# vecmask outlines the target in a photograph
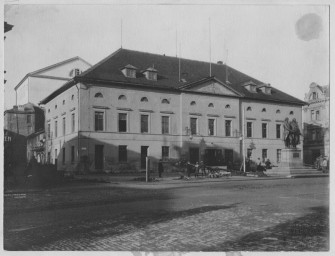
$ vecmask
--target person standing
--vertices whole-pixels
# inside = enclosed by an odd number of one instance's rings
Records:
[[[159,178],[163,177],[162,176],[162,173],[164,170],[162,159],[160,159],[158,163],[158,170]]]

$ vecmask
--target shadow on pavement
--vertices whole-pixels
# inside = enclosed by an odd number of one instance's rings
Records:
[[[312,213],[307,214],[304,216],[285,223],[274,226],[263,231],[250,233],[233,241],[228,241],[212,247],[204,248],[203,251],[329,251],[329,207],[311,207]]]
[[[86,222],[77,223],[76,225],[68,226],[44,226],[44,227],[21,231],[19,234],[15,232],[5,232],[4,241],[4,249],[12,251],[25,250],[31,250],[35,246],[42,246],[50,242],[69,239],[88,239],[91,237],[100,237],[120,235],[140,229],[152,224],[169,221],[178,218],[184,218],[190,216],[213,211],[232,208],[236,206],[236,204],[230,205],[219,205],[205,206],[196,208],[173,212],[165,210],[148,211],[142,212],[140,210],[131,214],[132,216],[121,214],[113,219],[107,218],[88,223]]]

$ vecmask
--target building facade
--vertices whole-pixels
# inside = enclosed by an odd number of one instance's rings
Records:
[[[308,164],[313,164],[317,157],[321,155],[330,157],[330,146],[329,123],[329,119],[330,115],[329,108],[330,107],[329,86],[321,86],[315,83],[311,83],[309,87],[309,91],[305,95],[305,101],[309,104],[303,107],[303,117],[304,139],[304,145],[303,149],[305,162]]]
[[[29,102],[37,105],[40,101],[42,99],[60,87],[66,82],[76,75],[88,69],[91,65],[87,62],[79,57],[75,57],[70,59],[69,59],[27,74],[18,84],[15,88],[16,96],[16,105],[23,105]]]
[[[282,137],[282,123],[286,117],[295,118],[301,126],[301,107],[304,102],[282,92],[223,64],[215,64],[160,55],[120,49],[86,71],[75,77],[60,88],[41,101],[46,113],[46,154],[49,161],[57,165],[58,170],[71,171],[80,170],[121,172],[125,171],[144,170],[146,166],[145,157],[150,156],[152,169],[156,169],[158,159],[173,161],[185,159],[193,163],[202,161],[209,165],[224,165],[230,162],[241,162],[243,152],[258,157],[269,158],[272,162],[280,161],[280,150],[283,146]]]

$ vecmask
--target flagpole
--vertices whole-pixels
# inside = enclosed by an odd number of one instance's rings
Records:
[[[245,110],[243,105],[242,116],[242,142],[243,158],[243,168],[244,172],[246,172],[245,159]]]

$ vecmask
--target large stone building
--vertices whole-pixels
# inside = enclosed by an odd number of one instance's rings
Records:
[[[329,92],[329,86],[321,86],[315,83],[311,83],[309,87],[309,92],[305,94],[305,101],[309,104],[303,107],[303,116],[304,138],[304,145],[303,149],[305,162],[308,164],[313,164],[317,157],[321,155],[330,157],[330,149],[329,122],[330,113],[329,110],[330,105],[329,104],[330,97]]]
[[[284,145],[282,139],[282,123],[286,117],[295,118],[301,126],[301,108],[304,102],[221,63],[216,64],[155,54],[120,49],[83,73],[75,77],[41,101],[46,113],[46,153],[51,162],[56,163],[58,169],[71,171],[84,167],[91,171],[120,171],[145,169],[145,156],[150,155],[152,166],[155,170],[157,159],[187,159],[194,163],[202,161],[210,165],[225,164],[229,162],[241,162],[243,153],[242,136],[244,126],[245,151],[256,157],[268,158],[274,162],[280,161],[280,153]]]

